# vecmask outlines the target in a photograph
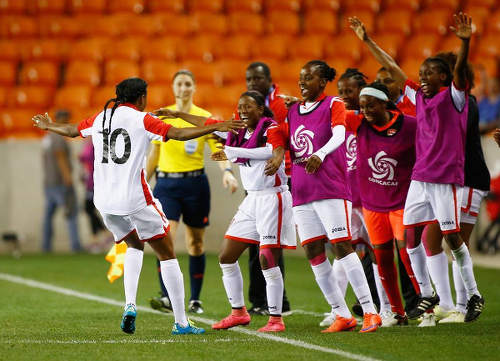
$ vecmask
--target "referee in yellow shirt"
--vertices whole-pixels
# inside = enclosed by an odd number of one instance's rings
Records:
[[[148,179],[156,171],[157,181],[153,194],[161,203],[170,224],[170,231],[174,240],[181,215],[186,226],[186,241],[189,257],[189,263],[191,294],[188,311],[195,313],[203,313],[200,297],[205,267],[205,257],[203,245],[205,228],[209,223],[210,199],[210,192],[208,180],[204,170],[204,148],[207,143],[212,152],[218,151],[215,140],[209,136],[205,136],[184,142],[173,140],[166,142],[153,141],[153,146],[147,162],[147,169]],[[168,109],[177,110],[195,115],[209,117],[210,113],[192,103],[195,89],[195,81],[194,76],[189,70],[180,70],[173,77],[173,90],[176,100],[176,104],[169,106]],[[223,174],[222,180],[224,187],[229,188],[233,194],[238,187],[238,182],[233,175],[230,161],[218,162]],[[152,308],[167,312],[171,309],[167,291],[159,274],[159,278],[162,291],[161,297],[155,297],[150,300]],[[177,128],[193,126],[178,117],[177,119],[162,119]]]

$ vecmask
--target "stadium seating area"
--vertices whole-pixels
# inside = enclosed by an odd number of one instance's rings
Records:
[[[267,62],[284,92],[296,94],[299,69],[308,60],[321,57],[341,73],[347,67],[357,66],[369,76],[373,76],[378,67],[348,27],[347,18],[355,14],[364,22],[376,41],[396,58],[411,77],[416,78],[422,58],[441,50],[455,50],[460,43],[448,30],[453,12],[463,9],[472,16],[476,34],[471,44],[471,61],[485,67],[491,76],[498,76],[498,58],[500,54],[500,3],[496,0],[168,0],[0,0],[0,137],[38,136],[31,126],[31,114],[49,109],[66,108],[72,111],[74,122],[99,110],[107,99],[113,97],[115,84],[126,77],[141,76],[149,82],[149,110],[174,102],[170,85],[173,73],[180,68],[188,68],[194,72],[197,82],[196,103],[218,115],[229,116],[240,93],[245,89],[244,71],[249,62],[255,60]]]

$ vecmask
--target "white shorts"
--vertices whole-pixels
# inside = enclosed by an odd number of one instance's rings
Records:
[[[452,233],[460,231],[460,205],[462,197],[462,187],[450,184],[440,184],[416,181],[412,180],[409,189],[404,209],[403,222],[406,228],[425,225],[431,223],[438,222],[443,233]]]
[[[463,190],[461,206],[461,223],[475,224],[476,223],[480,208],[482,199],[485,197],[488,192],[483,190],[475,189],[468,187],[464,187]]]
[[[370,244],[366,226],[363,214],[362,207],[353,207],[351,217],[351,231],[352,239],[353,243],[359,243],[358,240],[363,240],[359,242],[361,242]]]
[[[226,232],[225,238],[237,241],[254,244],[260,244],[260,248],[283,248],[296,249],[296,234],[293,220],[292,205],[292,198],[289,191],[264,190],[264,191],[247,192],[248,194],[239,207]]]
[[[297,225],[300,240],[302,245],[324,238],[328,238],[333,243],[352,239],[351,230],[351,220],[352,202],[342,199],[324,199],[293,207],[295,221]]]
[[[136,230],[139,239],[144,242],[160,238],[165,237],[169,229],[169,224],[167,219],[162,210],[161,205],[158,200],[153,199],[153,204],[149,205],[137,212],[129,215],[115,215],[103,213],[102,216],[105,226],[112,232],[115,242],[118,243],[122,241],[130,234]]]

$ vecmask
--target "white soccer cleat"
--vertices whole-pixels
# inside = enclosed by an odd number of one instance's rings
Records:
[[[423,316],[422,322],[417,326],[420,327],[432,327],[436,326],[436,318],[434,314],[435,313],[424,313]]]
[[[319,326],[324,327],[328,327],[335,321],[336,315],[332,312],[328,313],[325,313],[326,317],[319,323]]]
[[[436,320],[436,321],[440,322],[439,321],[446,318],[452,314],[455,310],[453,309],[448,309],[444,308],[439,305],[436,305],[434,309],[434,313]]]
[[[465,314],[459,311],[455,310],[456,311],[452,311],[448,317],[444,318],[439,321],[440,324],[445,323],[464,323]]]
[[[385,311],[380,315],[382,320],[382,323],[381,327],[385,327],[402,326],[408,325],[408,319],[406,315],[398,315],[398,314],[391,311]]]

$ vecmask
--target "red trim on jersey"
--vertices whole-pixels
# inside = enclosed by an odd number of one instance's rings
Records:
[[[152,203],[152,204],[156,210],[160,215],[163,221],[168,222],[165,215],[159,210],[155,202]]]
[[[325,235],[320,235],[322,236],[318,236],[310,238],[302,242],[301,243],[302,246],[307,245],[305,244],[311,243],[315,241],[323,239],[327,239],[327,236]]]
[[[168,140],[168,135],[167,137],[168,132],[172,126],[171,124],[168,124],[162,121],[158,118],[153,116],[148,113],[144,116],[143,122],[145,130],[146,130],[151,133],[162,136],[164,142]]]
[[[243,238],[232,236],[226,234],[224,237],[230,240],[246,243],[257,244],[261,244],[259,243],[261,242],[250,239]]]
[[[356,111],[352,110],[347,110],[346,113],[346,130],[349,131],[357,132],[357,130],[361,124],[362,123],[363,115],[360,113]]]
[[[441,230],[442,234],[449,234],[456,233],[460,232],[460,228],[458,225],[456,228],[452,230],[442,231]]]
[[[281,181],[277,173],[275,175],[275,185],[273,186],[279,186],[281,185]]]
[[[143,242],[149,242],[158,239],[166,237],[170,229],[170,226],[167,228],[164,227],[164,232],[160,234],[154,236],[150,238],[141,240]]]
[[[205,126],[210,125],[211,125],[223,122],[223,121],[212,118],[209,117],[205,122],[204,124]]]
[[[460,231],[460,226],[458,220],[458,211],[460,208],[458,204],[457,203],[456,189],[455,185],[452,184],[453,197],[454,201],[454,208],[455,218],[456,230]]]
[[[148,205],[154,204],[152,194],[151,196],[150,190],[145,178],[144,173],[144,169],[142,169],[141,172],[141,182],[146,203]]]
[[[413,228],[430,224],[434,223],[438,223],[438,221],[436,220],[430,220],[432,221],[427,221],[415,223],[414,224],[404,225],[405,230],[406,229]]]
[[[470,188],[469,186],[469,190],[467,204],[465,208],[461,207],[462,212],[467,213],[469,213],[470,209],[470,208],[472,204],[473,188]]]
[[[333,244],[349,240],[349,241],[353,238],[350,236],[345,236],[347,237],[343,237],[329,240],[331,244],[332,243]]]
[[[371,124],[371,126],[375,129],[380,132],[386,130],[392,126],[396,121],[401,113],[400,113],[396,111],[388,111],[393,115],[392,117],[389,121],[389,122],[385,124],[386,125],[380,127],[375,125],[376,124]]]
[[[325,98],[326,98],[326,94],[324,93],[322,93],[318,98],[313,101],[314,102],[319,102]],[[303,101],[299,104],[304,105],[305,105],[305,101]]]
[[[348,201],[344,200],[344,206],[346,217],[346,222],[348,234],[348,238],[351,239],[352,237],[352,236],[350,228],[349,215],[348,211],[347,202]]]
[[[407,86],[414,90],[418,91],[420,88],[420,86],[416,83],[413,81],[409,79],[407,79],[404,84],[403,87],[403,89]]]
[[[272,244],[274,245],[263,245],[258,248],[263,249],[276,248],[287,249],[296,249],[296,246],[281,245],[276,245]]]
[[[279,147],[287,148],[288,124],[285,122],[274,126],[269,127],[267,131],[267,143],[271,144],[274,150]]]
[[[346,110],[344,102],[340,100],[336,102],[335,97],[332,101],[331,108],[331,127],[333,128],[338,125],[342,125],[347,128],[346,121]]]
[[[478,215],[478,213],[477,212],[469,211],[469,215],[475,217],[479,216]]]
[[[277,237],[277,241],[278,245],[280,245],[280,241],[282,224],[282,220],[283,214],[282,209],[283,205],[281,192],[279,192],[277,193],[278,201],[278,224]]]
[[[92,127],[94,122],[96,118],[101,112],[97,113],[91,117],[88,118],[82,121],[78,124],[77,128],[79,132],[81,137],[83,137],[83,136],[81,132],[83,132],[81,131]]]

